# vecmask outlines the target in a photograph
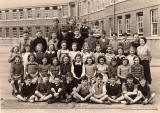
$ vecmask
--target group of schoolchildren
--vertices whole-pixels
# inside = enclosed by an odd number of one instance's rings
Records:
[[[26,102],[46,102],[49,104],[57,102],[63,102],[67,103],[72,102],[83,102],[104,104],[119,103],[133,104],[136,103],[148,104],[152,102],[155,93],[151,93],[150,86],[151,80],[147,78],[148,70],[141,64],[142,60],[145,62],[150,59],[146,56],[151,54],[140,54],[145,53],[141,46],[147,42],[145,37],[140,38],[137,42],[135,41],[130,43],[127,39],[126,34],[124,34],[124,41],[118,42],[116,40],[116,34],[113,34],[114,40],[110,40],[106,38],[105,30],[99,30],[96,24],[91,31],[86,25],[85,21],[80,29],[76,28],[72,31],[68,31],[64,28],[59,32],[62,33],[57,35],[57,32],[52,31],[50,40],[45,43],[41,43],[41,41],[37,41],[36,45],[24,43],[23,50],[21,52],[21,47],[17,46],[13,47],[11,51],[11,55],[9,59],[9,63],[11,63],[11,75],[10,82],[13,88],[13,93],[18,100]],[[37,37],[41,37],[41,31],[37,31]],[[47,50],[43,49],[47,45]],[[25,31],[24,35],[28,33]],[[38,38],[34,40],[39,40]]]

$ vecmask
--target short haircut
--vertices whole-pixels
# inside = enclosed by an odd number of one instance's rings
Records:
[[[98,78],[98,77],[102,79],[103,79],[103,75],[101,73],[97,73],[95,77]]]
[[[83,76],[82,78],[81,76],[81,81],[87,80],[88,82],[88,77],[87,76]]]
[[[147,41],[146,37],[142,37],[139,39],[143,39],[146,45]]]

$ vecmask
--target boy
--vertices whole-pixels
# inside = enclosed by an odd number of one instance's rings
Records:
[[[122,91],[124,98],[124,100],[125,98],[127,102],[126,103],[127,105],[136,103],[140,100],[141,96],[137,89],[137,84],[136,86],[133,82],[133,77],[130,73],[130,75],[128,75],[127,79],[127,83],[124,83],[122,86]]]
[[[96,75],[96,82],[93,86],[93,88],[92,88],[94,93],[92,97],[91,96],[90,100],[96,103],[101,103],[99,104],[106,103],[104,100],[105,100],[109,97],[106,95],[106,88],[104,84],[103,83],[103,75],[99,73],[99,74]]]
[[[60,81],[61,81],[60,78],[60,77],[58,74],[56,77],[55,75],[54,82],[55,83],[50,83],[50,85],[48,89],[48,95],[43,98],[44,101],[48,100],[48,102],[46,103],[50,104],[55,102],[60,101],[60,100],[62,96],[63,87]]]
[[[90,28],[87,26],[87,22],[86,19],[83,19],[81,29],[80,27],[80,32],[82,36],[82,37],[87,38],[88,38],[88,32]]]
[[[49,86],[50,85],[48,76],[50,75],[44,75],[42,79],[42,83],[39,83],[36,88],[35,95],[39,100],[36,101],[44,101],[44,97],[47,95]]]
[[[146,81],[144,77],[143,76],[140,80],[140,85],[138,85],[138,89],[141,93],[141,98],[143,102],[141,103],[145,105],[150,103],[151,105],[152,103],[152,101],[155,96],[155,93],[153,93],[151,94],[150,88]]]
[[[35,95],[34,97],[34,95],[36,87],[36,84],[32,84],[31,80],[32,82],[32,78],[31,75],[27,75],[25,79],[25,82],[22,86],[21,92],[16,96],[20,101],[26,102],[26,101],[30,102],[34,102]]]
[[[81,79],[81,84],[79,84],[75,92],[73,97],[76,99],[76,102],[89,102],[90,98],[93,94],[93,92],[90,85],[89,85],[88,81],[88,77],[87,76],[83,76]]]
[[[112,33],[112,35],[113,39],[111,41],[110,39],[109,46],[111,46],[113,49],[113,53],[116,54],[117,54],[119,45],[119,42],[117,38],[117,33]]]

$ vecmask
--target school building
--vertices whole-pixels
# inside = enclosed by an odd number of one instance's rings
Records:
[[[75,17],[75,2],[72,1],[74,0],[51,0],[47,1],[37,0],[36,4],[29,1],[27,3],[23,3],[23,2],[16,5],[15,6],[11,4],[9,7],[0,8],[0,38],[5,39],[13,39],[22,37],[23,31],[23,30],[27,28],[30,32],[30,36],[35,38],[35,34],[37,30],[41,30],[45,38],[46,37],[47,38],[49,34],[49,30],[52,25],[53,21],[54,18],[58,18],[60,21],[60,23],[65,23],[69,17]]]

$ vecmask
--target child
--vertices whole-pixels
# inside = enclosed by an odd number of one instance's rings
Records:
[[[101,31],[99,26],[99,22],[97,20],[94,24],[93,29],[93,35],[96,39],[100,39],[101,35]]]
[[[132,74],[134,78],[134,82],[135,84],[139,84],[139,81],[141,77],[144,77],[144,70],[142,65],[140,65],[140,58],[137,56],[136,56],[133,58],[134,62],[134,63],[131,67],[131,74]]]
[[[127,77],[130,73],[130,68],[128,59],[125,59],[125,57],[122,61],[122,65],[118,66],[117,73],[119,80],[120,78],[121,85],[125,82],[126,82]]]
[[[122,64],[122,59],[125,58],[124,53],[122,48],[118,48],[118,55],[115,56],[115,57],[117,60],[117,64],[118,66]]]
[[[82,58],[81,54],[78,53],[77,55],[76,53],[75,60],[72,64],[71,69],[71,74],[72,72],[74,79],[75,77],[78,81],[82,78],[81,77],[85,75],[85,70],[84,66],[82,62]]]
[[[98,63],[98,57],[105,54],[101,52],[101,48],[100,44],[97,44],[96,47],[94,55],[95,59],[95,62]]]
[[[117,33],[112,33],[112,35],[113,39],[111,41],[110,39],[109,46],[111,46],[113,49],[113,53],[116,54],[117,54],[117,51],[119,46],[119,42],[117,38]]]
[[[93,84],[95,81],[95,77],[97,69],[96,64],[95,66],[94,61],[92,57],[87,57],[87,59],[85,65],[85,73],[88,78],[90,84]]]
[[[88,33],[90,28],[87,26],[87,22],[85,18],[83,21],[82,19],[82,26],[80,28],[80,32],[82,36],[82,37],[87,38],[88,38]]]
[[[141,93],[141,97],[142,99],[140,100],[144,101],[141,103],[144,105],[151,103],[149,104],[152,104],[152,101],[156,94],[155,93],[151,93],[150,88],[146,81],[144,77],[143,76],[140,80],[140,85],[138,85],[138,89]]]
[[[126,101],[127,106],[129,104],[133,104],[139,101],[141,97],[141,96],[137,89],[137,84],[136,86],[133,82],[133,78],[132,75],[129,75],[127,78],[127,82],[122,85],[122,91],[124,98],[127,102]]]
[[[87,42],[84,42],[83,47],[82,53],[83,59],[83,63],[85,63],[88,56],[89,57],[95,58],[94,57],[94,56],[92,52],[90,50],[89,46]]]
[[[52,44],[51,43],[48,47],[48,51],[45,52],[45,56],[47,57],[49,65],[50,64],[52,64],[52,59],[55,57],[57,57],[57,52],[54,45]]]
[[[58,50],[58,46],[59,40],[57,38],[57,33],[53,30],[51,34],[51,37],[48,43],[48,45],[53,45],[55,48],[55,50]]]
[[[116,56],[115,55],[113,52],[113,49],[110,45],[109,47],[108,45],[107,52],[105,55],[107,65],[110,65],[111,59]]]
[[[11,50],[10,52],[11,52],[10,56],[8,60],[9,63],[11,63],[11,66],[13,64],[15,60],[15,56],[18,56],[16,55],[20,56],[19,49],[19,47],[18,46],[14,46]]]
[[[71,59],[71,62],[73,62],[73,59],[74,61],[76,54],[80,51],[77,51],[77,44],[78,43],[74,42],[72,44],[72,51],[69,51],[69,55]]]
[[[48,95],[43,98],[44,101],[48,101],[47,100],[49,101],[46,103],[51,104],[52,104],[52,103],[60,101],[60,98],[62,98],[63,87],[60,81],[61,81],[60,78],[60,76],[55,76],[54,81],[54,83],[51,83],[48,89]]]
[[[106,89],[105,84],[104,86],[102,79],[103,81],[103,75],[99,73],[100,74],[96,74],[96,82],[92,87],[94,93],[92,97],[91,96],[90,100],[96,103],[101,103],[99,104],[106,103],[105,101],[108,97],[106,94]]]
[[[88,82],[88,78],[85,76],[84,75],[81,79],[81,84],[79,84],[75,92],[73,97],[76,99],[76,102],[89,102],[90,98],[93,94],[92,88],[91,87]]]
[[[21,92],[16,96],[20,101],[26,102],[26,101],[30,102],[34,102],[35,96],[34,95],[36,87],[36,84],[32,84],[32,78],[29,74],[27,77],[26,75],[25,82],[22,86]]]
[[[53,83],[55,81],[53,81],[55,76],[60,75],[60,67],[59,62],[57,57],[54,57],[52,61],[52,65],[50,65],[50,70],[49,71],[50,75],[49,82]]]
[[[42,81],[40,84],[39,82],[36,88],[35,94],[33,94],[37,97],[34,97],[38,99],[36,100],[41,102],[44,101],[44,97],[47,95],[49,86],[50,86],[50,84],[48,78],[49,80],[48,76],[50,75],[45,74],[42,79]]]
[[[16,94],[19,92],[21,92],[21,81],[23,77],[24,73],[24,67],[22,63],[21,58],[20,56],[15,56],[15,61],[14,62],[16,63],[12,64],[11,69],[11,84],[13,89],[13,93]],[[18,88],[19,88],[17,91],[16,83],[18,83]]]
[[[111,60],[110,64],[108,68],[108,75],[109,79],[112,75],[116,75],[116,77],[114,78],[118,79],[117,76],[117,67],[118,69],[116,58],[113,57]]]
[[[106,60],[104,56],[99,56],[98,59],[97,69],[97,73],[101,73],[103,76],[103,82],[106,83],[107,83],[108,79],[108,74],[107,76],[108,72],[108,65],[106,64]]]
[[[44,56],[42,60],[42,64],[39,65],[39,70],[40,80],[39,78],[40,82],[39,80],[40,83],[42,79],[43,79],[44,75],[49,75],[48,72],[49,74],[49,66],[47,58]],[[48,77],[49,77],[50,76],[48,76]]]
[[[38,79],[38,64],[39,63],[35,62],[35,58],[36,59],[34,54],[30,54],[28,57],[28,61],[29,61],[27,65],[26,66],[26,72],[25,70],[26,74],[25,72],[26,75],[24,76],[28,76],[28,73],[32,78],[32,83],[36,83]]]
[[[121,86],[118,84],[116,82],[117,78],[116,80],[115,76],[111,76],[109,79],[109,81],[106,85],[106,88],[107,92],[106,90],[108,97],[108,101],[113,103],[117,103],[120,102],[121,98],[122,98],[121,93]]]
[[[109,39],[106,38],[106,34],[105,30],[102,30],[101,33],[101,37],[98,41],[99,45],[100,44],[102,51],[102,53],[106,53],[106,50],[109,44]]]
[[[129,53],[130,53],[127,57],[127,59],[129,60],[129,64],[131,67],[134,63],[134,60],[132,59],[136,56],[135,53],[135,48],[134,47],[130,47],[130,49]]]
[[[140,46],[139,35],[138,33],[134,33],[133,35],[134,39],[131,44],[132,44],[132,45],[136,50],[138,49],[136,48]]]
[[[68,55],[69,54],[69,50],[67,48],[67,44],[65,40],[64,39],[61,43],[61,50],[60,48],[57,52],[57,58],[58,58],[61,63],[62,61],[62,57],[63,59],[64,55]]]
[[[42,64],[42,60],[44,56],[44,52],[42,51],[43,49],[43,45],[39,43],[38,45],[37,43],[35,55],[36,59],[36,61],[38,64]]]

